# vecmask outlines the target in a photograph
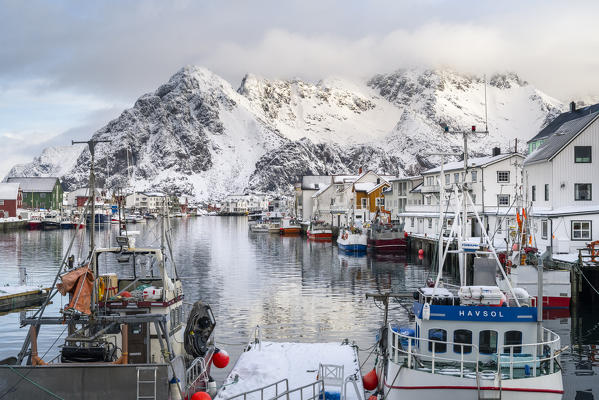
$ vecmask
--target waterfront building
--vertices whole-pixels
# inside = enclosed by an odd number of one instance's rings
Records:
[[[136,192],[126,196],[125,201],[125,207],[128,209],[133,209],[142,210],[150,212],[156,212],[160,210],[164,202],[165,194],[160,192]]]
[[[498,246],[505,243],[503,239],[515,221],[516,208],[520,199],[519,189],[522,184],[522,162],[525,157],[518,153],[501,154],[499,148],[494,148],[492,156],[468,158],[468,174],[464,175],[464,162],[460,161],[446,163],[443,167],[443,175],[441,175],[441,167],[432,168],[422,173],[422,183],[413,187],[406,196],[406,206],[403,212],[398,213],[399,222],[405,224],[405,230],[413,234],[436,238],[440,230],[439,223],[440,181],[441,178],[448,196],[465,181],[474,206],[487,230]],[[467,222],[467,237],[480,237],[482,233],[474,214],[470,212]],[[453,200],[446,204],[446,219],[444,231],[452,224],[455,213],[461,209],[461,205],[456,204]],[[407,178],[398,182],[418,182]]]
[[[307,175],[302,177],[302,181],[295,184],[295,211],[297,216],[303,221],[309,221],[312,219],[313,205],[313,195],[317,192],[331,184],[332,180],[332,176],[328,175]]]
[[[59,178],[55,177],[8,177],[6,183],[19,183],[22,191],[22,203],[24,208],[37,209],[52,209],[57,210],[62,206],[63,200],[63,190]]]
[[[399,213],[404,213],[408,204],[422,204],[422,194],[418,191],[412,192],[415,188],[422,184],[422,176],[410,176],[412,177],[394,178],[389,180],[390,186],[383,191],[385,209],[390,212],[391,220],[400,222]]]
[[[599,166],[596,153],[599,149],[599,104],[579,110],[572,110],[559,116],[543,130],[545,134],[543,143],[524,160],[524,177],[526,184],[526,198],[531,207],[531,215],[537,246],[542,250],[551,245],[553,253],[571,253],[573,262],[579,248],[585,247],[587,243],[599,239]],[[538,134],[529,143],[534,141]]]
[[[264,194],[234,194],[228,196],[224,199],[220,208],[220,213],[230,215],[244,215],[253,212],[260,212],[266,210],[269,204],[269,198]]]
[[[8,218],[17,216],[17,210],[22,207],[22,191],[19,183],[0,183],[0,218]]]
[[[66,207],[80,208],[85,206],[89,198],[89,188],[81,188],[70,192],[64,192],[63,197],[63,205]],[[100,203],[102,200],[102,193],[100,189],[95,189],[96,197],[96,203]]]

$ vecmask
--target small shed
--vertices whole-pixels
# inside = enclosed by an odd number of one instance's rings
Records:
[[[22,191],[19,183],[0,183],[0,218],[17,217],[17,209],[22,207]]]

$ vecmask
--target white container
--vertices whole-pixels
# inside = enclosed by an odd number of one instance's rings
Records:
[[[460,302],[463,305],[491,305],[496,306],[501,304],[506,300],[505,296],[498,286],[465,286],[460,288],[459,292]]]
[[[157,288],[153,286],[151,286],[146,288],[143,292],[143,296],[144,300],[160,300],[162,297],[162,288]]]

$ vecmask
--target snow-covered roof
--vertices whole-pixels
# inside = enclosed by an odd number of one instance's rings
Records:
[[[0,199],[3,200],[13,200],[17,199],[20,184],[18,183],[0,183]]]
[[[328,185],[331,181],[331,176],[325,175],[308,175],[306,176],[302,176],[301,189],[304,190],[316,190],[320,189],[324,185]]]
[[[356,181],[360,177],[364,175],[365,174],[363,174],[359,176],[355,175],[334,175],[333,178],[333,183],[351,183]]]
[[[589,124],[599,117],[599,111],[568,121],[562,124],[539,148],[534,151],[525,159],[524,163],[525,165],[552,159],[557,154]]]
[[[471,158],[468,159],[468,168],[477,167],[484,167],[489,165],[503,160],[514,156],[523,157],[519,154],[515,153],[509,153],[505,154],[501,154],[496,156],[490,156]],[[444,172],[447,172],[457,170],[462,170],[464,167],[464,161],[457,161],[444,164]],[[441,171],[441,166],[427,170],[422,173],[424,175],[433,173],[437,173]]]
[[[417,175],[415,176],[401,177],[397,177],[390,179],[387,180],[390,182],[405,181],[409,181],[418,180],[422,179],[422,176]]]
[[[561,207],[552,209],[542,208],[533,208],[530,214],[533,216],[563,216],[574,215],[595,214],[599,214],[599,204],[595,204],[597,205],[579,206],[580,205]]]
[[[315,193],[310,197],[315,198],[317,197],[330,187],[332,185],[324,185]]]
[[[8,183],[20,183],[21,188],[23,192],[52,192],[56,183],[59,179],[56,177],[9,177],[7,180]]]
[[[377,184],[373,182],[358,182],[360,183],[355,183],[354,186],[355,191],[362,191],[367,192],[373,189]]]
[[[158,192],[144,192],[140,194],[142,194],[148,197],[165,197],[165,194]]]
[[[543,128],[540,132],[527,142],[528,143],[553,135],[561,126],[567,122],[595,112],[599,111],[599,104],[594,104],[586,107],[565,112],[559,115]]]

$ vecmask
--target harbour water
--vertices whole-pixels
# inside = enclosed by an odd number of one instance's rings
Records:
[[[210,304],[217,320],[216,341],[218,346],[227,350],[231,356],[231,364],[224,370],[213,370],[216,381],[222,381],[253,334],[256,326],[260,326],[263,339],[276,341],[337,342],[346,338],[359,344],[361,361],[372,366],[372,357],[368,358],[383,317],[382,309],[371,300],[366,300],[365,292],[411,291],[423,283],[429,275],[428,257],[412,262],[404,258],[363,256],[356,257],[339,254],[337,247],[329,243],[312,243],[301,237],[281,237],[277,235],[248,233],[246,217],[203,217],[198,218],[177,218],[172,221],[172,237],[175,257],[179,273],[182,278],[187,302],[202,300]],[[73,234],[79,235],[71,252],[77,258],[83,258],[88,250],[80,245],[84,231],[22,231],[0,232],[0,284],[17,284],[20,266],[26,266],[29,284],[50,285]],[[599,399],[599,317],[581,305],[575,320],[566,315],[556,315],[545,324],[560,334],[563,345],[571,345],[562,355],[567,399]],[[26,332],[19,328],[20,312],[0,316],[0,358],[17,355]],[[40,353],[47,362],[55,357],[65,328],[61,326],[43,327],[39,335]],[[141,232],[137,244],[158,245],[160,240],[159,225],[155,220],[129,227]],[[107,226],[97,231],[96,238],[98,246],[115,245],[116,226]],[[390,319],[407,323],[407,312],[398,304],[392,304]],[[56,296],[48,311],[55,313],[65,302]]]

